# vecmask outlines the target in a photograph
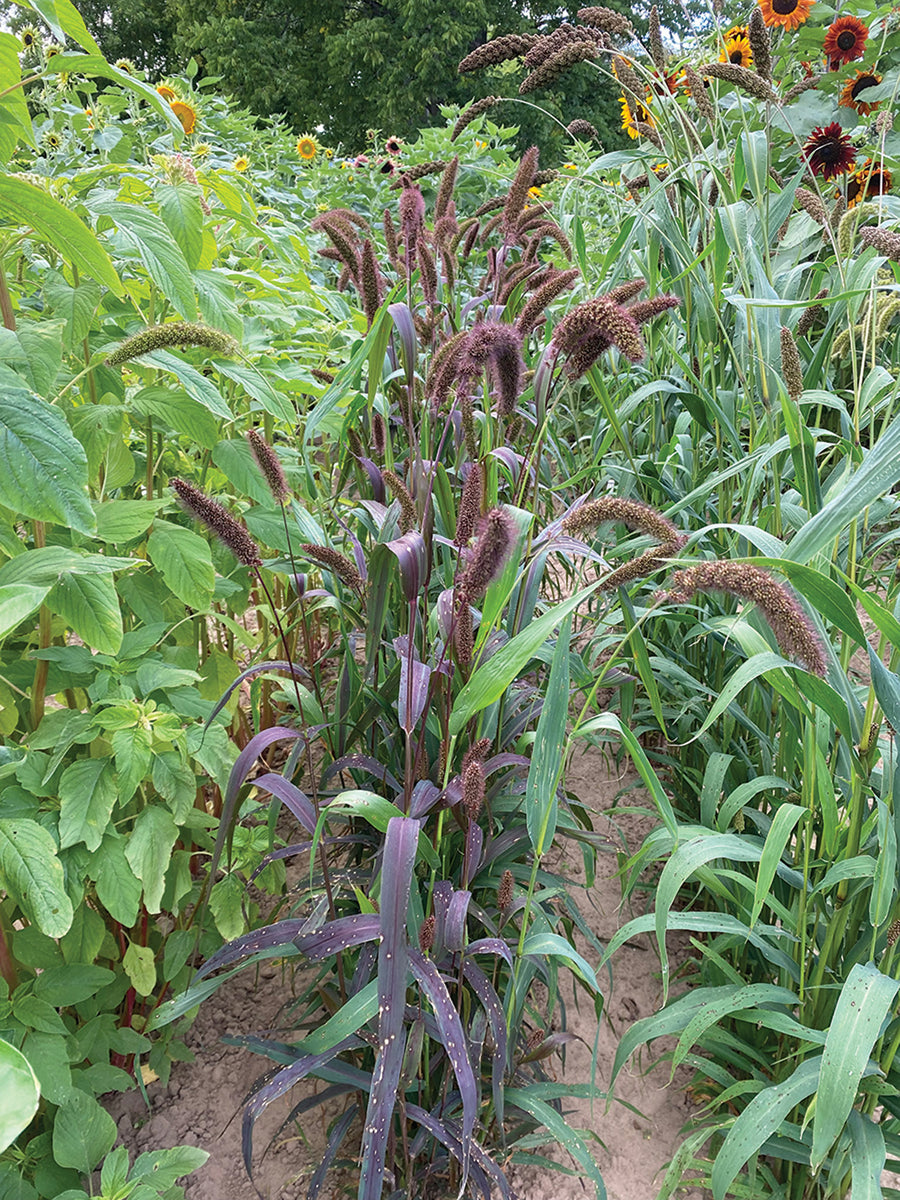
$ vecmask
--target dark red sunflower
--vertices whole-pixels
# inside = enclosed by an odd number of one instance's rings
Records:
[[[827,181],[849,171],[853,166],[856,155],[856,149],[842,129],[839,123],[833,122],[826,126],[814,128],[802,150],[802,154],[814,175],[820,175]]]
[[[892,184],[892,175],[890,171],[869,158],[851,176],[847,183],[847,205],[848,209],[853,207],[857,204],[890,191]]]
[[[836,19],[827,30],[824,42],[823,49],[829,60],[831,69],[836,70],[839,66],[861,58],[864,54],[865,44],[869,34],[869,28],[855,16],[844,16]]]
[[[839,105],[852,108],[859,114],[864,116],[880,108],[881,101],[866,101],[859,98],[866,89],[874,87],[881,83],[883,78],[873,70],[865,68],[857,71],[856,75],[847,81],[840,94]]]

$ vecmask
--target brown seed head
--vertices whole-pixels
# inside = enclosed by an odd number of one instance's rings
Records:
[[[568,69],[580,62],[595,59],[599,52],[596,43],[592,41],[579,40],[568,43],[549,57],[523,80],[519,88],[519,94],[524,95],[552,83]]]
[[[776,104],[780,104],[780,99],[768,82],[754,71],[732,63],[712,62],[703,65],[701,69],[703,73],[723,80],[752,96],[765,102]]]
[[[484,803],[486,782],[483,769],[479,761],[471,761],[463,774],[463,797],[462,802],[464,810],[471,821],[477,821]]]
[[[509,236],[513,236],[522,214],[538,165],[538,148],[532,145],[523,155],[506,198],[503,215],[504,232]]]
[[[612,34],[629,35],[634,32],[631,22],[620,13],[602,6],[593,6],[580,9],[577,14],[578,20],[585,24]]]
[[[872,246],[880,254],[893,261],[900,262],[900,234],[881,226],[873,227],[869,226],[859,230],[859,237],[864,246]]]
[[[712,560],[698,563],[675,573],[665,598],[674,603],[686,603],[698,592],[722,592],[755,603],[768,623],[783,654],[798,661],[812,673],[824,677],[826,670],[825,652],[816,632],[787,588],[766,571],[749,564]]]
[[[761,9],[757,6],[753,7],[748,24],[748,38],[751,50],[754,69],[768,83],[772,83],[772,68],[771,37],[769,29],[766,25]]]
[[[515,524],[504,508],[498,507],[489,511],[479,522],[477,537],[470,559],[460,579],[460,589],[471,601],[481,596],[501,571],[512,548],[515,536]]]
[[[257,430],[248,430],[247,439],[256,462],[274,498],[278,504],[284,504],[289,496],[289,490],[282,466],[276,453]]]
[[[481,516],[484,474],[481,462],[477,461],[472,464],[465,482],[460,500],[454,543],[459,547],[466,545],[472,537],[477,523]]]
[[[465,776],[466,771],[472,762],[484,763],[483,762],[491,747],[492,743],[491,739],[485,737],[478,740],[467,749],[463,757],[461,768],[461,775]]]
[[[804,389],[802,365],[798,349],[790,329],[782,325],[780,332],[782,374],[790,397],[796,404]]]
[[[401,510],[400,529],[404,534],[415,528],[418,522],[418,515],[415,502],[405,483],[393,470],[383,469],[382,476],[398,500]]]
[[[363,245],[360,257],[361,296],[363,303],[363,307],[369,328],[373,324],[382,300],[382,279],[371,240],[366,238]]]
[[[344,584],[360,594],[364,591],[364,583],[355,565],[345,556],[329,547],[306,543],[301,545],[300,550],[307,557],[338,577]]]
[[[585,141],[600,141],[599,133],[594,125],[587,120],[578,118],[572,121],[567,127],[567,131],[572,138]]]
[[[651,7],[649,16],[648,35],[648,42],[652,59],[657,71],[665,77],[667,58],[662,40],[659,15],[657,7],[654,3]]]
[[[501,912],[505,912],[511,905],[513,897],[514,881],[511,870],[507,869],[502,874],[500,883],[498,889],[498,906]]]
[[[524,55],[537,39],[535,35],[523,35],[513,34],[493,39],[477,47],[460,62],[458,69],[460,73],[465,73],[501,63]]]
[[[493,96],[489,96],[475,102],[461,113],[455,124],[450,138],[451,142],[455,141],[470,123],[499,102],[500,98]]]
[[[516,326],[523,337],[529,333],[543,318],[545,308],[560,294],[574,285],[580,277],[580,268],[572,268],[566,271],[554,271],[532,294],[516,321]]]
[[[580,304],[571,310],[555,328],[552,343],[557,352],[567,354],[566,372],[570,379],[578,378],[588,370],[605,350],[614,344],[630,362],[640,362],[646,354],[637,322],[620,306],[602,296]]]
[[[423,954],[428,954],[434,945],[436,920],[435,915],[430,915],[425,918],[420,927],[418,937],[420,948]]]
[[[173,478],[171,486],[184,510],[207,527],[231,552],[239,562],[246,566],[257,569],[263,565],[259,548],[245,527],[227,512],[224,507],[192,484],[179,478]]]
[[[706,87],[702,78],[691,66],[684,66],[684,73],[685,81],[702,119],[710,126],[714,126],[716,119],[715,109],[706,92]]]
[[[499,322],[482,322],[469,333],[464,354],[460,357],[458,375],[460,388],[468,393],[473,382],[486,367],[490,368],[499,392],[498,410],[501,416],[508,416],[513,413],[519,394],[524,367],[521,335],[515,326]]]

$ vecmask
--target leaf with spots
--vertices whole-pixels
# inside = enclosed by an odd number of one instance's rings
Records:
[[[377,985],[379,1006],[378,1053],[374,1068],[362,1139],[359,1200],[379,1200],[382,1195],[386,1146],[396,1100],[405,1044],[403,1034],[406,988],[409,960],[406,926],[410,887],[419,835],[419,823],[411,818],[393,817],[388,823],[384,847],[381,877],[381,942],[379,948]]]
[[[491,1062],[492,1078],[492,1093],[497,1123],[502,1129],[504,1116],[504,1088],[503,1083],[507,1054],[507,1033],[505,1016],[502,1005],[493,984],[479,967],[467,957],[463,964],[464,975],[484,1008],[490,1025],[493,1042],[493,1049]]]
[[[434,962],[415,949],[410,951],[410,966],[416,979],[432,1006],[443,1046],[454,1069],[463,1105],[463,1118],[461,1136],[462,1152],[463,1191],[469,1167],[474,1126],[479,1101],[478,1088],[467,1049],[465,1036],[459,1014],[451,999],[446,986]]]
[[[199,969],[194,977],[195,981],[228,964],[250,956],[261,958],[273,956],[274,951],[279,958],[295,954],[294,940],[305,928],[307,921],[302,919],[285,919],[243,935],[229,942],[213,954]]]
[[[379,936],[380,928],[380,920],[378,915],[357,913],[331,921],[321,928],[310,933],[302,934],[294,939],[295,946],[312,961],[318,961],[352,947],[373,940]]]

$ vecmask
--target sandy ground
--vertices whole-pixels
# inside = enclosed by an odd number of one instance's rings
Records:
[[[137,1152],[183,1143],[203,1146],[212,1154],[208,1163],[185,1183],[189,1200],[244,1200],[255,1195],[240,1158],[240,1112],[243,1099],[265,1068],[264,1060],[248,1051],[222,1045],[222,1035],[278,1027],[280,1009],[293,993],[290,979],[277,966],[266,964],[257,980],[252,971],[244,972],[214,995],[202,1008],[188,1039],[197,1059],[193,1064],[176,1064],[168,1089],[157,1083],[149,1085],[150,1112],[137,1092],[114,1097],[109,1105],[123,1142]],[[569,1125],[596,1133],[595,1151],[610,1200],[653,1200],[661,1180],[660,1173],[679,1142],[679,1131],[692,1113],[679,1076],[669,1087],[667,1066],[645,1073],[648,1058],[633,1061],[620,1076],[615,1094],[632,1108],[616,1103],[607,1111],[602,1101],[572,1101],[567,1104]],[[300,1095],[295,1093],[281,1105],[273,1105],[256,1124],[255,1183],[265,1200],[293,1200],[305,1195],[316,1148],[324,1143],[326,1125],[336,1112],[316,1109],[302,1119],[302,1132],[291,1126],[264,1156],[262,1151]],[[598,1086],[606,1088],[617,1041],[630,1024],[661,1006],[657,957],[648,938],[639,938],[620,949],[612,964],[612,979],[602,976],[606,1012],[599,1031]],[[654,823],[652,817],[633,814],[607,816],[628,779],[614,777],[596,750],[575,759],[567,776],[567,787],[596,813],[596,830],[609,836],[611,847],[636,849]],[[590,926],[603,943],[636,911],[621,911],[617,855],[613,852],[599,856],[596,885],[578,898]],[[589,1200],[595,1189],[580,1177],[514,1166],[510,1175],[518,1200]],[[567,1047],[565,1082],[589,1082],[598,1021],[582,998],[578,1010],[569,992],[569,1027],[579,1038]],[[565,848],[556,868],[582,879],[580,851]],[[325,1187],[324,1196],[355,1194],[355,1182],[348,1177]],[[622,804],[632,808],[647,802],[644,793],[632,790]],[[702,1192],[692,1189],[680,1193],[682,1200],[701,1200]],[[671,950],[676,960],[684,951],[684,943],[673,940]],[[594,964],[598,955],[583,943],[579,948]],[[565,1155],[549,1149],[545,1152],[566,1164]]]

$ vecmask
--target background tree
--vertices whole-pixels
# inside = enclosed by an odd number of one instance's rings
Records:
[[[532,4],[502,0],[458,0],[453,6],[425,5],[419,0],[233,0],[171,0],[177,11],[175,44],[185,59],[194,54],[205,73],[221,77],[221,86],[256,113],[284,113],[299,131],[321,129],[323,140],[355,151],[363,148],[369,128],[405,138],[440,119],[441,104],[464,104],[488,94],[516,95],[523,72],[509,67],[460,77],[457,63],[474,48],[499,34],[547,32],[564,19],[575,21],[579,3],[561,6],[542,0]],[[564,124],[579,116],[594,122],[608,144],[618,140],[619,120],[614,88],[590,65],[568,73],[553,91],[536,93],[527,99],[549,110],[550,118],[525,105],[505,105],[499,116],[503,123],[519,125],[523,143],[538,142],[545,150],[567,141],[554,117]]]

